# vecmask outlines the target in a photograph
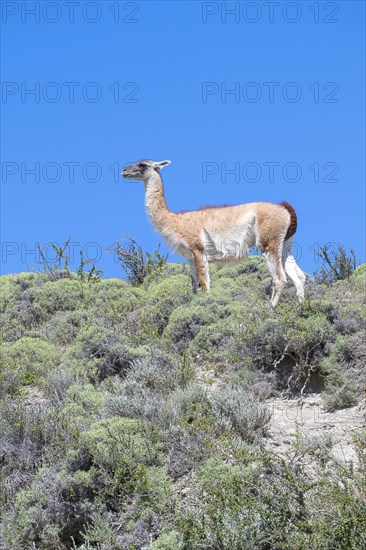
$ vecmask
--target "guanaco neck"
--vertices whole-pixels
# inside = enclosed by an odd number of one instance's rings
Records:
[[[157,230],[161,232],[168,228],[170,222],[175,217],[175,213],[170,211],[167,205],[165,197],[163,183],[160,175],[158,172],[154,172],[144,183],[145,187],[145,204],[147,213],[152,223]]]

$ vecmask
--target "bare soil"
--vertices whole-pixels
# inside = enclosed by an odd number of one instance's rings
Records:
[[[364,401],[354,407],[327,413],[324,409],[322,398],[319,393],[299,399],[273,399],[266,402],[272,413],[271,420],[268,430],[267,447],[284,456],[288,456],[290,450],[299,438],[318,439],[327,435],[331,436],[334,443],[331,453],[335,459],[357,467],[359,460],[352,440],[354,433],[366,426],[366,405]]]

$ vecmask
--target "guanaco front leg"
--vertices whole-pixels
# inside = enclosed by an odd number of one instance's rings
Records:
[[[208,265],[208,261],[206,256],[203,252],[199,250],[195,250],[193,253],[193,259],[195,272],[197,283],[197,290],[201,290],[205,291],[209,290],[210,286],[209,270]]]

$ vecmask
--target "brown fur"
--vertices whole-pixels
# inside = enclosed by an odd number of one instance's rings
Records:
[[[197,278],[199,286],[202,290],[207,290],[207,283],[203,264],[202,259],[202,252],[198,250],[194,250],[193,253]]]
[[[289,212],[290,216],[290,224],[287,232],[285,238],[285,240],[287,240],[293,236],[296,232],[297,228],[297,217],[296,213],[294,209],[288,202],[284,201],[279,204],[282,206]]]
[[[233,206],[234,205],[224,204],[222,205],[204,205],[200,207],[197,208],[197,211],[207,210],[214,209],[229,207]],[[185,213],[190,212],[192,211],[187,209],[182,209],[177,212],[179,214]]]
[[[207,210],[220,208],[224,208],[233,206],[234,205],[224,204],[222,205],[204,205],[198,208],[199,211],[203,210]]]
[[[258,203],[257,209],[258,245],[262,251],[270,253],[276,257],[279,249],[283,241],[283,229],[288,222],[288,215],[285,209],[280,205],[272,203]]]

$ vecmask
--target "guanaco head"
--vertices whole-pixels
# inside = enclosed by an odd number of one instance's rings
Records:
[[[142,160],[125,168],[122,173],[122,176],[127,179],[131,179],[145,181],[151,176],[153,172],[159,172],[161,168],[162,168],[170,164],[170,160],[166,160],[158,162],[150,160]]]

